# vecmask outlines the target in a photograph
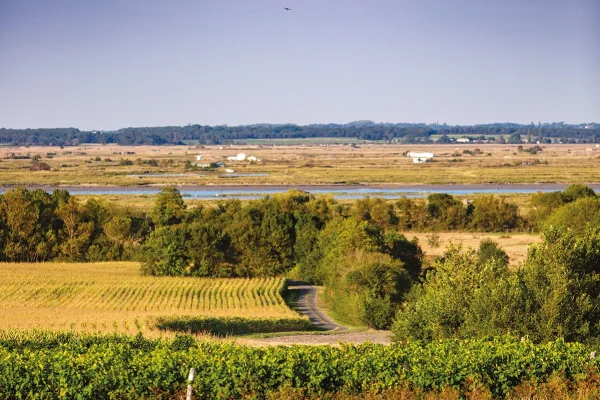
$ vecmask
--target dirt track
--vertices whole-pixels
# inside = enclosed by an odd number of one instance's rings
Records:
[[[318,287],[299,281],[288,281],[288,290],[293,291],[297,291],[298,295],[295,310],[307,316],[312,324],[324,330],[332,331],[330,330],[343,331],[348,329],[348,328],[338,324],[330,318],[322,311],[318,307],[316,301],[318,293]]]
[[[348,327],[339,325],[318,308],[316,300],[318,293],[318,289],[316,286],[297,281],[289,281],[288,289],[292,291],[298,291],[297,302],[294,308],[299,312],[307,316],[314,325],[327,331],[332,331],[337,333],[321,334],[304,334],[284,336],[270,338],[249,340],[250,344],[259,346],[266,345],[290,345],[295,344],[320,345],[337,344],[341,342],[352,343],[360,343],[367,342],[386,344],[390,343],[391,332],[387,331],[378,331],[372,330],[356,332],[349,331]]]
[[[383,344],[391,344],[391,331],[384,331],[366,330],[368,331],[340,333],[338,334],[328,334],[324,335],[316,334],[294,335],[260,339],[254,339],[248,340],[248,344],[256,346],[283,345],[291,345],[295,344],[306,345],[333,345],[341,343],[352,343],[357,344],[367,342]]]

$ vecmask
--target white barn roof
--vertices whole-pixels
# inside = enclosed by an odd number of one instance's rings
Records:
[[[414,152],[409,152],[407,155],[408,157],[417,158],[429,159],[434,157],[434,154],[432,153],[424,152],[420,153]]]

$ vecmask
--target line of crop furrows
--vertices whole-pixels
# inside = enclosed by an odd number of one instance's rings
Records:
[[[35,307],[66,307],[70,308],[118,311],[163,311],[208,310],[263,308],[277,308],[286,307],[279,293],[284,280],[280,278],[238,279],[195,279],[162,278],[158,279],[128,279],[117,282],[109,280],[91,283],[77,280],[62,282],[48,281],[37,284],[33,282],[6,282],[0,285],[0,303],[13,302]]]

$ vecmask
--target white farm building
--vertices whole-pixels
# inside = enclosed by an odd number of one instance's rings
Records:
[[[416,152],[410,152],[406,154],[408,155],[406,156],[413,158],[413,162],[416,163],[424,163],[428,161],[430,159],[434,158],[434,154],[432,153],[424,152],[420,153]]]
[[[233,161],[245,161],[246,159],[246,154],[244,153],[240,153],[235,156],[233,156],[227,157],[228,160]]]

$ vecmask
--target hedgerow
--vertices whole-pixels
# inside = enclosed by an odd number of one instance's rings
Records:
[[[162,331],[178,332],[195,334],[196,333],[209,333],[213,335],[235,335],[259,333],[290,332],[310,330],[315,329],[307,317],[273,318],[256,318],[234,317],[179,316],[159,316],[150,321],[150,324]]]

